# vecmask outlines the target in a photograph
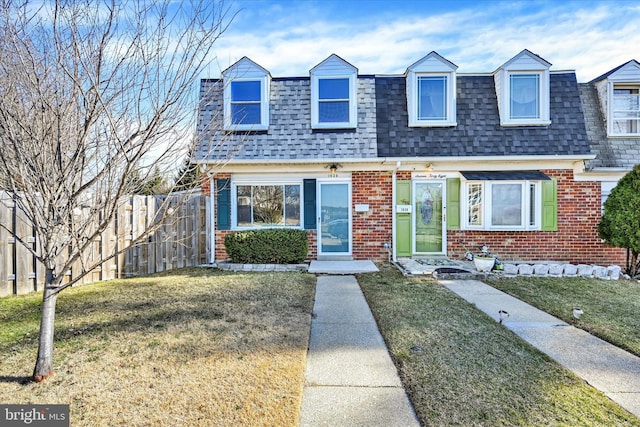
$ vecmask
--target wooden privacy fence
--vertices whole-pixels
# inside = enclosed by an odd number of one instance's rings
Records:
[[[115,217],[101,235],[93,241],[88,249],[69,271],[63,272],[65,282],[81,277],[77,284],[87,284],[92,282],[154,273],[176,268],[200,265],[207,263],[207,230],[206,197],[200,194],[181,194],[169,196],[169,215],[156,230],[134,245],[130,245],[153,223],[166,196],[130,196],[124,200]],[[45,268],[29,250],[15,239],[14,235],[37,251],[37,233],[25,214],[13,203],[11,195],[0,192],[0,223],[8,228],[11,232],[0,225],[0,297],[27,293],[44,289]],[[82,261],[87,265],[98,265],[83,275]]]

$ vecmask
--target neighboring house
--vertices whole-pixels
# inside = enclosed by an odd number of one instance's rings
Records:
[[[635,164],[640,163],[640,63],[634,59],[596,78],[590,82],[579,84],[580,94],[585,113],[588,139],[596,158],[587,162],[584,173],[577,175],[578,179],[594,180],[600,181],[603,202],[621,177],[631,170]]]
[[[204,79],[201,84],[201,107],[198,132],[202,142],[195,156],[208,174],[204,186],[210,193],[212,260],[225,260],[224,236],[232,231],[265,227],[295,227],[307,230],[309,238],[309,259],[373,259],[441,255],[460,258],[465,251],[486,243],[505,260],[555,260],[605,264],[623,261],[623,251],[603,245],[597,235],[601,201],[601,181],[586,179],[585,165],[595,160],[584,118],[579,87],[573,71],[550,71],[551,64],[525,49],[492,73],[458,73],[458,67],[433,51],[407,68],[404,76],[359,75],[355,67],[334,54],[311,69],[308,77],[274,77],[264,68],[245,57],[223,72],[220,79]]]

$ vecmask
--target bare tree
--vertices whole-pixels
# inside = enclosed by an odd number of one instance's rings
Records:
[[[32,3],[4,0],[0,7],[0,189],[12,194],[16,205],[34,224],[38,238],[34,254],[46,269],[37,358],[33,375],[34,381],[41,381],[53,373],[54,323],[57,295],[75,282],[64,282],[62,273],[71,267],[113,218],[123,197],[130,193],[131,174],[144,178],[159,165],[161,170],[180,163],[176,155],[192,152],[197,141],[187,136],[197,109],[196,83],[211,61],[213,45],[231,22],[232,16],[221,1],[174,2],[170,1],[61,0]],[[96,266],[82,264],[83,273]]]

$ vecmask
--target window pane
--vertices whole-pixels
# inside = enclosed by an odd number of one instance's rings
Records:
[[[261,105],[260,103],[243,103],[237,104],[231,103],[232,124],[261,124],[261,113],[260,109]]]
[[[253,226],[266,225],[284,225],[283,186],[253,186]]]
[[[349,79],[345,78],[341,78],[339,79],[321,79],[318,81],[319,87],[319,99],[324,100],[331,100],[336,99],[349,100]]]
[[[483,198],[482,189],[482,184],[479,183],[475,184],[469,184],[468,197],[468,225],[473,226],[483,226],[483,209],[482,196]]]
[[[640,132],[640,95],[638,89],[630,88],[614,89],[613,102],[613,129],[614,133],[625,134],[636,134]]]
[[[515,74],[510,76],[510,115],[512,119],[536,119],[540,117],[539,106],[539,74]]]
[[[285,185],[285,225],[290,226],[299,226],[301,222],[300,219],[300,185]]]
[[[237,210],[237,225],[240,227],[246,227],[251,226],[251,186],[237,186],[237,198],[236,202]]]
[[[500,184],[492,183],[492,202],[491,206],[492,216],[492,225],[497,226],[522,226],[522,192],[523,186],[520,184]]]
[[[326,122],[330,123],[337,122],[349,122],[349,105],[348,101],[339,101],[337,102],[319,102],[319,106],[318,115],[319,122]]]
[[[260,81],[235,81],[231,83],[231,102],[252,101],[260,101],[261,83]]]
[[[536,184],[531,183],[529,187],[529,226],[536,226],[537,217],[536,212],[538,207],[536,205]]]
[[[446,120],[446,88],[447,76],[431,77],[422,76],[418,78],[418,120]]]

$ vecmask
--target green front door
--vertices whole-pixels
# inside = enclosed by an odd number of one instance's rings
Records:
[[[444,181],[414,181],[413,186],[413,233],[414,237],[413,241],[414,245],[413,250],[414,254],[444,254],[446,245],[446,232],[443,202],[446,198]]]

